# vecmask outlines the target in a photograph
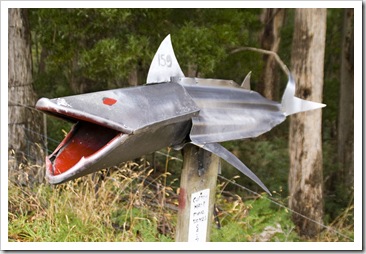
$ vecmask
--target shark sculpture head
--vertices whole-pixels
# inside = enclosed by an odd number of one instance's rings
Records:
[[[36,103],[36,108],[44,112],[76,123],[72,129],[51,155],[46,157],[46,177],[50,183],[57,184],[145,155],[169,146],[180,149],[187,143],[191,143],[217,155],[242,172],[269,193],[269,191],[258,177],[236,157],[222,146],[219,142],[255,137],[268,131],[285,120],[286,116],[300,112],[324,107],[324,104],[308,101],[295,97],[295,83],[291,74],[281,103],[268,100],[257,93],[244,88],[250,86],[249,74],[241,86],[230,80],[204,79],[185,77],[176,59],[169,35],[162,42],[153,59],[149,71],[146,84],[141,86],[109,90],[52,99],[42,98]]]

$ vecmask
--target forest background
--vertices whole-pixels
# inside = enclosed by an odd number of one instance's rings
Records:
[[[31,37],[32,83],[36,96],[52,98],[96,91],[144,84],[151,60],[161,41],[167,34],[171,34],[176,56],[186,76],[227,79],[232,79],[240,84],[248,72],[252,71],[251,88],[276,101],[280,101],[288,77],[275,64],[268,67],[269,57],[254,51],[237,50],[246,46],[276,51],[281,58],[290,68],[295,9],[29,9],[26,13]],[[15,165],[10,177],[9,202],[9,240],[18,241],[126,241],[171,241],[174,237],[174,214],[166,204],[176,205],[176,194],[178,190],[181,165],[181,153],[168,149],[98,174],[57,187],[49,187],[42,178],[44,155],[54,150],[71,125],[48,116],[36,129],[28,129],[23,148],[11,150],[10,165]],[[299,235],[287,208],[289,163],[288,138],[289,120],[268,133],[254,139],[225,143],[226,147],[232,151],[254,171],[274,194],[273,199],[259,198],[260,189],[228,165],[223,164],[222,177],[218,183],[218,204],[221,211],[221,233],[213,233],[213,241],[258,241],[267,226],[274,231],[267,240],[274,241],[349,241],[353,239],[353,175],[348,176],[353,169],[353,150],[343,150],[340,156],[340,145],[344,147],[339,134],[352,130],[346,141],[353,148],[353,107],[341,103],[341,60],[345,9],[327,9],[323,101],[328,106],[323,110],[322,123],[324,206],[324,229],[322,234],[310,238]],[[83,210],[78,211],[68,206],[67,202],[80,202],[80,198],[90,198],[84,211],[95,207],[100,201],[102,194],[105,201],[102,206],[106,210],[98,217],[103,217],[102,228],[92,237],[75,230],[82,225],[87,232],[92,230],[97,218],[79,216]],[[342,107],[346,107],[352,119],[346,127],[338,123]],[[144,185],[149,179],[156,183],[155,194]],[[130,198],[137,188],[143,188],[145,196]],[[109,179],[119,180],[121,185],[106,187]],[[98,192],[99,197],[95,197],[95,187],[104,186],[104,192]],[[145,211],[141,207],[155,207],[153,215]],[[30,144],[39,143],[40,153],[34,151]],[[264,81],[269,67],[272,81]],[[151,235],[145,230],[152,225],[156,228]],[[49,222],[48,228],[42,228],[41,223],[45,220]],[[79,199],[66,194],[71,190]],[[329,226],[335,228],[336,233],[325,229]],[[286,207],[273,205],[271,199]],[[37,135],[41,142],[33,142]],[[159,200],[153,204],[148,202],[155,199]],[[351,158],[345,162],[341,157]],[[227,216],[235,211],[236,216]]]

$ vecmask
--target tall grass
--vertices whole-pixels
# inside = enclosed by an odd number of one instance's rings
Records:
[[[39,166],[21,164],[17,170],[10,171],[8,194],[8,202],[9,206],[8,215],[8,241],[37,242],[121,242],[131,241],[160,242],[174,241],[178,204],[178,195],[179,189],[176,178],[170,179],[168,156],[164,169],[160,174],[144,159],[137,162],[129,162],[56,186],[49,185],[39,176],[45,169]],[[214,225],[211,231],[211,241],[349,241],[349,239],[343,238],[331,231],[326,230],[317,239],[303,239],[297,235],[295,227],[290,218],[290,213],[286,208],[277,206],[265,196],[248,195],[244,198],[228,190],[229,182],[221,179],[217,184],[216,201],[220,230]],[[353,238],[353,224],[347,219],[353,214],[353,207],[351,203],[348,208],[331,226],[349,236]],[[231,179],[236,181],[238,177]]]
[[[33,185],[20,185],[9,179],[9,218],[9,241],[138,241],[144,241],[173,240],[172,226],[168,225],[169,230],[165,230],[165,235],[159,234],[159,223],[164,214],[172,214],[165,206],[161,208],[161,194],[152,190],[147,182],[159,185],[161,176],[155,178],[149,177],[153,170],[148,171],[135,163],[131,162],[121,165],[117,168],[106,170],[60,185],[54,186],[44,183]],[[172,223],[167,220],[167,224]]]

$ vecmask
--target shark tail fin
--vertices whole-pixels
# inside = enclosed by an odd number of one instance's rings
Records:
[[[281,105],[282,103],[282,109],[286,115],[286,116],[294,114],[300,112],[321,108],[327,106],[324,104],[305,100],[295,97],[295,91],[296,87],[294,79],[290,73],[287,85],[285,91],[283,95]]]

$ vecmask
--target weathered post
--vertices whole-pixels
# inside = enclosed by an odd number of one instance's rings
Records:
[[[183,149],[184,157],[183,168],[181,176],[181,180],[179,198],[178,221],[176,231],[176,241],[179,242],[189,241],[200,242],[210,241],[210,233],[213,217],[213,212],[215,200],[215,195],[217,178],[220,167],[220,158],[217,156],[193,145],[188,145]]]

